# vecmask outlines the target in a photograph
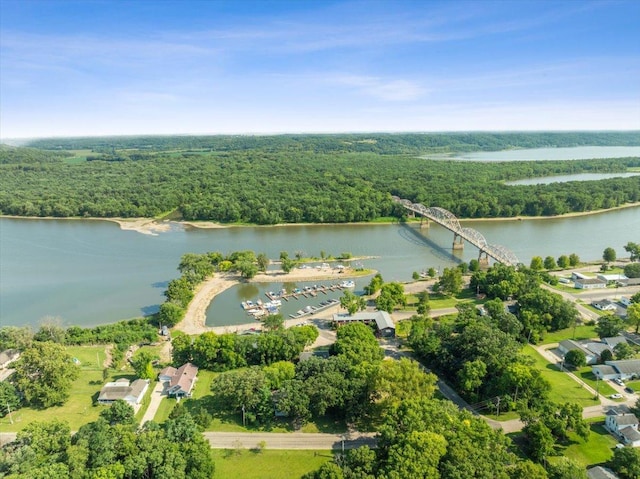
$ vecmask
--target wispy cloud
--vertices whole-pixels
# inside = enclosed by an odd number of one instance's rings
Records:
[[[350,87],[363,94],[385,101],[410,101],[415,100],[423,96],[428,91],[418,83],[413,81],[402,79],[394,79],[368,76],[350,75],[331,75],[323,79],[326,83]]]

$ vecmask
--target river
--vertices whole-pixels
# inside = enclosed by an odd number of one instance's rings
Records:
[[[364,267],[379,270],[386,281],[410,279],[413,272],[433,267],[439,270],[477,257],[477,250],[466,244],[464,252],[451,252],[453,234],[437,225],[421,230],[418,225],[314,225],[199,229],[173,224],[171,230],[154,236],[121,230],[117,224],[108,221],[52,220],[0,218],[0,325],[37,325],[44,317],[59,317],[64,325],[98,325],[154,312],[162,301],[167,282],[179,275],[176,269],[182,254],[190,252],[220,251],[226,253],[243,249],[265,252],[270,258],[278,258],[280,251],[301,252],[306,256],[320,256],[320,251],[335,255],[346,251],[358,256],[377,256],[364,262]],[[575,253],[584,259],[599,259],[606,247],[612,246],[620,256],[627,255],[622,246],[629,241],[640,242],[640,206],[584,216],[542,220],[465,221],[463,225],[478,229],[490,243],[508,246],[526,265],[534,255],[547,256]],[[281,285],[240,286],[222,293],[209,308],[207,325],[236,324],[248,320],[239,306],[239,301],[263,296],[264,291],[274,290]],[[325,298],[318,298],[312,302],[289,307],[295,310],[306,304],[314,304]],[[356,284],[360,290],[367,280],[361,278]]]
[[[447,159],[488,162],[509,161],[530,161],[553,160],[567,160],[611,158],[640,157],[640,146],[583,146],[579,147],[543,148],[521,149],[514,149],[499,151],[473,152],[456,154],[445,156],[425,156],[425,158],[440,159]]]

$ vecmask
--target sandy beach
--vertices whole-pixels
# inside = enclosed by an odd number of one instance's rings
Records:
[[[216,295],[243,281],[238,274],[221,273],[206,281],[198,287],[188,307],[184,318],[174,329],[192,335],[210,331],[221,334],[246,330],[254,328],[259,330],[262,323],[255,321],[240,325],[235,325],[214,327],[206,326],[206,311],[209,305]],[[343,279],[358,276],[353,274],[353,270],[347,268],[343,274],[332,268],[316,269],[305,269],[297,268],[288,273],[278,271],[258,274],[248,282],[255,282],[253,283],[278,282],[312,281],[330,279]],[[298,320],[286,320],[287,326],[304,322],[307,318],[302,318]],[[329,316],[338,310],[339,306],[323,311],[323,313]]]

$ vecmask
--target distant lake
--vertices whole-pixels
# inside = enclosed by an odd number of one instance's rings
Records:
[[[507,185],[537,185],[566,182],[575,181],[593,181],[614,178],[624,178],[628,177],[639,176],[640,173],[634,172],[628,173],[587,173],[563,175],[544,177],[523,179],[514,181],[506,182]]]
[[[623,147],[621,146],[580,146],[582,147],[556,148],[516,149],[491,152],[482,152],[460,153],[445,157],[425,156],[425,158],[434,159],[461,160],[491,162],[520,161],[565,160],[596,159],[609,158],[640,157],[640,146]]]

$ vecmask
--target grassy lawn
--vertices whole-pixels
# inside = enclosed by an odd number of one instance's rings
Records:
[[[591,424],[590,429],[590,436],[586,442],[573,433],[569,434],[570,440],[567,446],[562,448],[561,455],[574,460],[586,467],[608,461],[613,456],[613,448],[618,441],[610,434],[607,432],[601,423],[597,424]]]
[[[603,380],[596,381],[596,378],[592,371],[591,366],[586,366],[581,368],[574,372],[577,376],[594,389],[598,391],[602,395],[607,397],[618,392],[611,387],[607,381],[601,381]],[[625,399],[621,399],[617,401],[621,401]]]
[[[0,425],[3,431],[11,432],[20,430],[30,423],[36,421],[49,421],[54,418],[68,422],[72,430],[77,430],[81,425],[97,420],[99,413],[106,407],[93,405],[93,401],[97,396],[103,384],[102,373],[102,364],[105,358],[105,346],[75,346],[66,348],[70,355],[79,360],[80,373],[79,377],[73,384],[70,397],[64,405],[38,410],[27,407],[21,408],[12,414],[14,424],[10,424],[9,416],[0,419]],[[124,374],[110,370],[111,374],[118,373],[111,376],[109,381],[119,377],[130,377]]]
[[[543,339],[543,344],[559,343],[564,340],[570,339],[581,340],[599,337],[595,331],[595,325],[587,326],[589,325],[582,325],[575,328],[569,328],[553,332],[546,333]]]
[[[583,290],[575,288],[576,287],[566,285],[566,284],[559,283],[555,285],[549,285],[552,289],[563,292],[566,292],[572,294],[580,294]]]
[[[636,380],[632,381],[628,381],[624,383],[627,387],[631,387],[633,389],[637,392],[640,392],[640,380]]]
[[[213,450],[212,454],[215,462],[215,473],[212,479],[232,478],[255,479],[290,479],[299,478],[306,473],[316,470],[324,463],[333,460],[333,454],[329,451],[297,450],[265,450],[261,451],[253,450]]]
[[[536,365],[542,372],[542,376],[551,383],[550,400],[561,403],[566,402],[575,402],[583,406],[591,406],[600,403],[593,400],[593,395],[572,379],[565,373],[561,372],[553,365],[545,359],[530,345],[526,345],[521,352],[534,359]]]
[[[447,296],[437,293],[431,293],[429,303],[431,310],[455,307],[459,303],[467,303],[472,302],[476,304],[481,304],[485,302],[485,300],[480,300],[476,299],[475,293],[469,289],[465,289],[459,294],[455,296]],[[407,306],[403,309],[408,311],[415,310],[415,306],[418,302],[418,297],[414,294],[407,294],[406,296]]]

